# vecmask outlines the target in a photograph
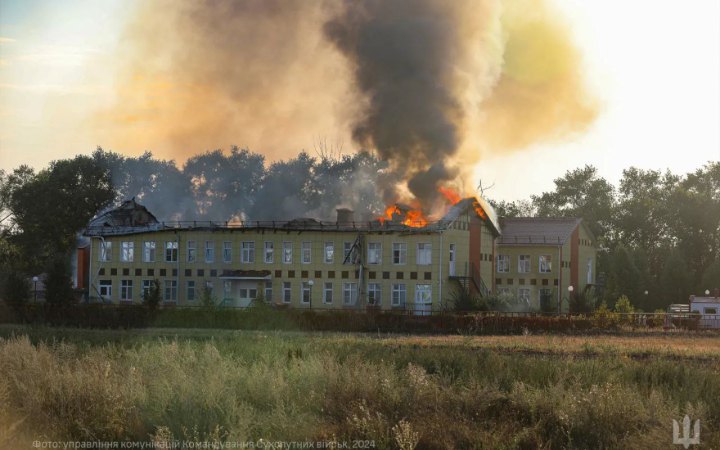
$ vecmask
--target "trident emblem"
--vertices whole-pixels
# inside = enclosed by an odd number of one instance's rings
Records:
[[[685,415],[683,422],[683,434],[681,439],[679,435],[679,425],[677,421],[673,419],[673,444],[683,445],[684,449],[688,449],[690,445],[700,444],[700,421],[699,419],[694,422],[694,427],[692,437],[690,431],[691,421],[688,415]]]

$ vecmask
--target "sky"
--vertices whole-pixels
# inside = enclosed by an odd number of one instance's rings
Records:
[[[290,83],[273,73],[270,79],[281,87],[271,91],[276,98],[258,100],[258,94],[269,95],[262,84],[232,94],[243,101],[222,103],[222,114],[238,116],[231,130],[217,129],[217,142],[197,139],[198,131],[213,127],[215,116],[202,105],[189,104],[190,112],[182,115],[164,113],[182,97],[165,95],[174,91],[173,80],[144,80],[127,67],[161,67],[164,55],[150,53],[160,47],[155,36],[136,32],[141,19],[158,27],[165,26],[165,16],[148,19],[147,3],[130,0],[67,0],[62,2],[37,0],[0,0],[0,168],[8,171],[24,163],[41,169],[53,160],[91,153],[97,146],[134,156],[151,149],[157,156],[182,161],[189,155],[234,144],[266,154],[269,161],[296,155],[300,149],[315,149],[320,141],[340,142],[344,152],[357,148],[350,137],[348,87],[339,81],[347,77],[335,52],[307,30],[299,27],[300,42],[289,45],[290,50],[320,55],[307,79]],[[676,173],[694,171],[709,161],[720,161],[720,1],[693,1],[548,0],[569,30],[568,36],[580,57],[579,67],[587,91],[597,104],[597,113],[587,126],[550,138],[539,139],[511,152],[482,150],[466,184],[492,186],[486,193],[495,199],[516,200],[553,189],[553,179],[587,163],[597,167],[601,176],[617,183],[624,168],[669,169]],[[254,108],[279,126],[259,129],[235,110]],[[273,66],[264,61],[289,55],[256,55],[257,66],[270,71]],[[296,148],[283,148],[282,133],[292,133]],[[142,114],[157,116],[156,127],[143,126]],[[181,80],[187,92],[200,88],[190,77]],[[152,93],[139,101],[127,92],[139,89]],[[180,45],[200,45],[179,41],[168,53],[182,56]],[[272,105],[272,113],[264,113],[259,102]],[[148,41],[143,53],[137,51],[138,43]]]

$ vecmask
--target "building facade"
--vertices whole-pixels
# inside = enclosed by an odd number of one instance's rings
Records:
[[[497,252],[495,278],[494,282],[498,293],[507,293],[529,307],[535,309],[567,311],[569,299],[573,292],[582,292],[596,284],[596,276],[597,254],[595,237],[580,218],[505,218],[500,221],[502,234],[497,241]],[[550,303],[543,308],[543,302]]]
[[[86,285],[90,301],[124,304],[139,303],[157,279],[164,305],[192,306],[200,304],[201,295],[210,296],[223,306],[246,307],[259,299],[296,308],[349,309],[357,308],[406,309],[421,314],[446,308],[453,292],[462,286],[483,295],[492,292],[496,242],[501,232],[492,209],[480,199],[468,198],[454,205],[441,220],[421,226],[408,225],[401,207],[392,219],[359,223],[354,221],[350,210],[338,210],[337,222],[320,222],[313,219],[298,219],[287,222],[198,223],[194,222],[160,223],[143,207],[132,200],[92,221],[85,232],[91,243],[77,254],[83,256]]]

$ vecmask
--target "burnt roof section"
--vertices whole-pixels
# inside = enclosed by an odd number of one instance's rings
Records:
[[[501,224],[503,233],[498,242],[500,245],[563,245],[569,239],[573,232],[581,223],[583,219],[577,218],[542,218],[527,217],[523,218],[505,218],[501,219]]]
[[[122,227],[148,227],[159,223],[155,216],[148,211],[146,207],[136,202],[134,197],[124,202],[118,207],[105,212],[101,214],[89,223],[88,228],[105,227],[115,228]]]
[[[309,231],[330,231],[353,232],[363,231],[376,232],[397,232],[411,234],[443,232],[463,213],[470,211],[481,217],[497,237],[500,232],[494,209],[481,198],[469,197],[452,206],[440,220],[428,223],[422,227],[411,227],[399,221],[336,222],[320,221],[310,218],[300,218],[288,221],[184,221],[160,222],[144,207],[136,203],[133,199],[125,202],[119,207],[103,214],[92,220],[83,233],[88,236],[130,235],[151,232],[189,230],[207,231],[256,229],[257,230]],[[145,212],[147,216],[135,216],[136,212]]]

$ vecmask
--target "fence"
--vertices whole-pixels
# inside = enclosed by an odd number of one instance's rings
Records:
[[[710,327],[706,324],[720,322],[720,316],[711,318],[688,314],[641,313],[631,314],[607,313],[595,316],[548,313],[510,312],[467,312],[427,311],[422,316],[409,309],[397,310],[363,309],[297,308],[264,306],[244,309],[236,308],[174,307],[166,305],[154,310],[141,305],[82,304],[63,306],[44,304],[29,304],[14,308],[0,304],[0,323],[17,323],[94,328],[132,328],[155,327],[288,330],[358,332],[436,333],[441,334],[515,334],[527,332],[572,333],[598,332],[622,329],[679,329],[698,330]]]

